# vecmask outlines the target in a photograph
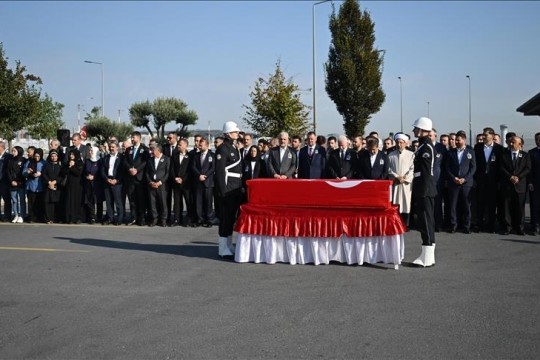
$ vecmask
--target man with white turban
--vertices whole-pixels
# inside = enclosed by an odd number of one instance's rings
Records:
[[[399,205],[399,211],[406,226],[408,226],[409,220],[409,215],[411,207],[411,199],[412,189],[411,185],[414,177],[414,153],[407,149],[409,138],[405,133],[395,133],[394,140],[396,144],[396,149],[388,154],[389,171],[388,175],[389,179],[393,180],[392,191],[392,200],[394,204]]]

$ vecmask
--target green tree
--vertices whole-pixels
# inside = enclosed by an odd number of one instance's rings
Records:
[[[62,117],[64,105],[54,101],[45,93],[45,97],[40,100],[40,106],[35,120],[27,126],[28,133],[34,138],[43,139],[47,139],[56,138],[58,129],[63,128],[65,124],[61,119]]]
[[[0,136],[8,140],[10,148],[11,142],[15,137],[16,132],[23,129],[35,119],[39,117],[41,108],[40,101],[41,92],[38,86],[42,83],[40,78],[32,74],[28,74],[26,68],[18,61],[15,62],[15,69],[11,69],[8,63],[8,59],[5,55],[2,42],[0,45]]]
[[[381,85],[383,58],[383,53],[374,47],[375,39],[374,24],[371,19],[369,12],[360,10],[359,3],[355,0],[346,0],[341,6],[337,15],[334,8],[329,23],[332,39],[330,47],[328,60],[325,64],[326,76],[326,91],[335,104],[339,113],[343,116],[345,133],[350,137],[362,135],[372,115],[379,111],[385,99],[385,95]]]
[[[86,131],[89,138],[93,138],[99,144],[105,143],[109,138],[114,136],[121,142],[128,138],[133,130],[133,126],[131,124],[117,123],[106,117],[97,115],[98,116],[91,116],[86,118]],[[99,114],[99,107],[98,112]]]
[[[152,138],[164,139],[165,135],[165,127],[167,123],[174,122],[179,125],[179,131],[180,135],[187,134],[187,127],[196,123],[198,117],[195,111],[189,110],[187,104],[180,99],[174,98],[168,98],[160,97],[151,102],[147,100],[145,101],[132,104],[129,110],[131,122],[135,127],[143,127],[147,129]],[[149,126],[153,124],[153,129]]]
[[[302,135],[307,132],[309,127],[308,122],[309,111],[310,107],[302,103],[300,96],[300,90],[297,84],[293,82],[292,78],[286,79],[280,64],[280,59],[276,63],[276,68],[274,73],[269,75],[268,79],[259,77],[255,84],[254,89],[250,92],[251,106],[243,105],[246,110],[246,114],[243,118],[244,122],[254,131],[263,136],[275,136],[282,131],[286,131],[293,135]]]

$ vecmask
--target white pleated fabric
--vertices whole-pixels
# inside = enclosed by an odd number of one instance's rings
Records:
[[[350,264],[359,264],[368,263],[372,264],[381,263],[399,265],[404,257],[404,239],[403,235],[351,238],[344,236],[337,238],[322,238],[300,237],[295,238],[266,236],[245,234],[238,234],[236,244],[235,261],[240,263],[249,262],[274,264],[278,262],[290,263],[291,265],[312,263],[316,265],[323,264],[328,264],[332,261]]]

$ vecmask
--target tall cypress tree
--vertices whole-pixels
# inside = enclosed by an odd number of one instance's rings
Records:
[[[383,53],[374,47],[375,40],[374,25],[367,10],[361,11],[359,4],[356,0],[346,0],[341,6],[337,15],[334,8],[330,20],[329,26],[332,37],[328,60],[325,64],[326,76],[326,90],[329,96],[336,105],[338,112],[343,116],[345,133],[350,137],[362,135],[372,115],[380,110],[385,98],[381,85],[383,58]]]

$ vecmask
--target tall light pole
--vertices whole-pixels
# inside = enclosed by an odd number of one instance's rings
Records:
[[[100,65],[101,69],[101,116],[104,116],[104,78],[103,63],[94,61],[90,61],[86,60],[83,62],[91,64],[96,64]]]
[[[430,113],[430,103],[428,100],[427,105],[427,116],[429,119]]]
[[[84,109],[84,105],[82,104],[77,104],[78,111],[77,116],[78,129],[77,132],[80,132],[81,128],[80,122],[81,116],[81,109],[85,110]]]
[[[397,78],[400,80],[400,109],[401,127],[401,132],[403,132],[403,106],[402,89],[402,78],[401,76]]]
[[[468,78],[469,92],[469,140],[472,144],[472,129],[471,110],[471,77],[468,75],[466,75],[467,80]]]
[[[118,123],[122,122],[121,121],[121,112],[125,110],[122,109],[118,109]]]
[[[318,1],[312,5],[312,26],[313,54],[312,58],[313,62],[313,88],[312,86],[313,92],[313,131],[316,132],[316,126],[317,128],[316,121],[316,51],[315,28],[315,6],[329,1],[331,0],[326,0],[322,1]]]

